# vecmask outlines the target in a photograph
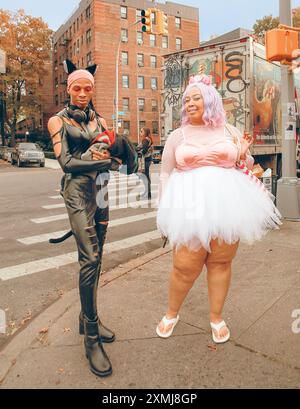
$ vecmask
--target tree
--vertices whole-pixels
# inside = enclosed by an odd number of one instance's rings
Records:
[[[26,15],[22,9],[15,13],[0,9],[0,41],[1,47],[7,52],[7,72],[3,77],[6,107],[6,124],[11,134],[11,145],[15,146],[15,139],[17,122],[21,117],[34,116],[40,108],[41,102],[41,85],[43,76],[46,72],[44,68],[46,62],[49,62],[51,49],[51,38],[52,32],[46,23],[40,18],[36,18]]]
[[[265,35],[266,31],[276,28],[279,24],[279,19],[278,17],[274,17],[271,15],[267,16],[265,16],[261,19],[256,20],[256,22],[253,27],[254,35],[258,36],[258,40],[264,44],[265,44]]]

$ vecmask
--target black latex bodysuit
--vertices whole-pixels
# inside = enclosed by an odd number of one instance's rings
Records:
[[[109,210],[108,206],[102,209],[97,206],[96,197],[99,189],[107,189],[108,177],[104,186],[97,186],[96,179],[100,172],[108,172],[112,165],[112,159],[97,161],[84,161],[80,159],[82,153],[86,151],[90,145],[91,140],[103,129],[98,121],[97,129],[93,132],[87,125],[82,124],[82,129],[68,124],[63,119],[63,125],[60,131],[61,139],[61,153],[58,159],[61,167],[65,174],[62,180],[62,193],[68,213],[70,224],[77,244],[80,268],[79,281],[79,287],[82,310],[85,319],[89,321],[95,321],[97,318],[97,290],[100,274],[103,249],[107,229],[107,225],[100,222],[107,222],[109,218]],[[57,114],[58,117],[70,119],[65,109]]]

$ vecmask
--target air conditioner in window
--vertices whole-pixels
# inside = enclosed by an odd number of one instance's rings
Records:
[[[144,63],[140,62],[138,62],[138,66],[141,67],[145,66],[144,65]]]
[[[139,39],[137,41],[138,46],[139,45],[143,45],[143,40]]]
[[[128,42],[128,37],[124,36],[122,36],[121,39],[122,42]]]

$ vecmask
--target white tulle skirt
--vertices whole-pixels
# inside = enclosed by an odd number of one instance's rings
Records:
[[[170,176],[158,207],[157,226],[160,232],[169,239],[170,244],[177,247],[184,245],[195,251],[203,247],[210,252],[210,240],[215,239],[231,244],[239,240],[245,243],[251,244],[256,240],[260,240],[269,230],[278,229],[282,216],[274,204],[274,196],[266,192],[257,184],[239,170],[234,168],[229,169],[219,167],[207,166],[186,171],[180,171],[174,170]]]

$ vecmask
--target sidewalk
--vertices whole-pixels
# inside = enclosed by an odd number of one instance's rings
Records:
[[[104,275],[99,292],[99,308],[103,322],[116,331],[117,339],[114,343],[104,346],[113,364],[113,375],[107,378],[98,378],[89,371],[82,344],[83,340],[78,333],[79,298],[77,289],[71,291],[41,314],[10,342],[0,354],[0,372],[1,388],[157,388],[300,388],[300,333],[296,334],[292,330],[293,321],[292,312],[300,307],[300,265],[299,261],[300,233],[300,223],[285,222],[280,231],[270,232],[264,240],[252,246],[241,245],[233,266],[233,278],[229,296],[224,311],[224,318],[231,328],[232,336],[229,342],[214,349],[209,328],[207,288],[204,271],[189,295],[182,309],[179,322],[172,336],[166,340],[158,338],[155,333],[155,328],[166,308],[168,279],[171,262],[171,253],[169,249],[160,249],[116,269]],[[300,328],[300,323],[293,328]]]

